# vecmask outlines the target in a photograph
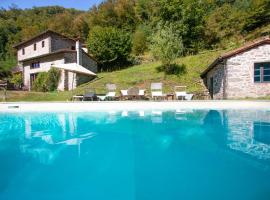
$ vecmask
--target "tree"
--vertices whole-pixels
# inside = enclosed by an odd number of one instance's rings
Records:
[[[174,60],[183,54],[184,47],[182,42],[182,38],[177,34],[173,25],[174,24],[167,24],[163,26],[159,25],[156,32],[153,37],[151,47],[151,51],[154,57],[157,59],[161,61],[163,66],[168,69],[174,62]]]
[[[135,55],[139,55],[143,54],[146,49],[147,49],[147,38],[145,34],[142,30],[138,30],[134,33],[132,43],[132,53]]]
[[[270,24],[270,1],[266,0],[260,0],[252,2],[251,7],[253,8],[247,13],[249,14],[243,28],[246,31],[251,31],[259,27]]]
[[[89,27],[86,21],[86,15],[84,14],[82,14],[80,15],[73,20],[72,25],[73,23],[72,27],[73,31],[76,35],[76,37],[78,37],[84,40],[85,41],[88,35],[89,31]]]
[[[90,31],[87,43],[90,51],[97,60],[102,64],[102,70],[113,70],[117,64],[120,68],[128,63],[129,57],[131,50],[131,40],[130,33],[121,30],[116,28],[110,27],[106,27],[104,28],[97,26]]]

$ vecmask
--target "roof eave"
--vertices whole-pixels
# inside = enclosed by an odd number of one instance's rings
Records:
[[[55,34],[59,36],[65,37],[65,38],[70,40],[75,41],[75,40],[66,36],[56,32],[52,30],[48,29],[49,30],[44,31],[37,35],[27,40],[21,42],[17,44],[12,46],[13,48],[17,49],[21,46],[35,39],[36,38],[37,38],[45,34],[50,33]]]
[[[214,68],[217,64],[223,60],[223,57],[219,56],[221,57],[219,57],[215,60],[214,61],[214,62],[209,65],[206,70],[203,71],[200,76],[202,78],[204,78],[210,70]]]

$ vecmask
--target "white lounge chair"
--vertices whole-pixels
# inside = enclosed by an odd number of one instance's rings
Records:
[[[152,99],[159,99],[157,98],[163,99],[165,95],[163,94],[162,89],[162,83],[151,83],[151,93]]]
[[[139,95],[140,99],[144,99],[145,97],[145,90],[143,89],[139,89]]]
[[[108,92],[106,96],[106,99],[113,100],[115,99],[116,95],[116,85],[114,84],[106,84],[106,89],[107,87]]]
[[[129,99],[128,98],[128,90],[120,90],[121,96],[121,100]]]
[[[185,99],[186,100],[191,101],[189,100],[193,100],[192,99],[194,95],[195,94],[186,94]]]
[[[192,100],[193,96],[194,96],[193,94],[189,94],[186,92],[186,88],[188,87],[185,86],[175,86],[175,94],[176,100],[180,100],[178,99],[185,100]]]
[[[185,100],[185,98],[187,94],[186,90],[186,86],[175,86],[175,94],[176,100],[182,99],[180,100]]]

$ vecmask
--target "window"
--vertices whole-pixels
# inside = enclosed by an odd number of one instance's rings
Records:
[[[75,46],[72,46],[71,49],[74,50],[75,50]]]
[[[22,51],[22,55],[25,55],[25,49],[23,47]]]
[[[267,62],[263,63],[255,63],[254,70],[254,82],[260,83],[263,82],[270,82],[270,62]]]
[[[36,51],[36,42],[34,45],[34,51]]]
[[[33,69],[40,68],[40,63],[38,62],[33,62],[35,63],[31,63],[31,67],[29,68]]]
[[[45,47],[45,41],[42,41],[42,48]]]

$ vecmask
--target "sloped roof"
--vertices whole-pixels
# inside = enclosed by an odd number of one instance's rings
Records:
[[[51,66],[53,67],[66,70],[69,71],[78,73],[87,75],[92,76],[96,76],[96,74],[82,66],[76,63],[71,63],[67,64],[56,64]]]
[[[37,35],[36,35],[33,37],[27,40],[21,42],[13,46],[13,47],[17,49],[18,48],[22,45],[32,41],[33,40],[46,34],[52,34],[57,35],[68,40],[71,40],[75,42],[75,40],[66,36],[63,35],[54,31],[50,30],[47,30],[43,32]]]
[[[23,71],[23,67],[19,66],[16,66],[12,68],[11,71],[13,74],[22,72]]]
[[[205,75],[219,63],[226,59],[227,59],[236,55],[244,52],[259,46],[265,44],[270,44],[270,38],[268,37],[264,37],[246,44],[243,46],[234,50],[228,52],[220,56],[211,63],[208,67],[201,75],[202,78],[206,76]]]

